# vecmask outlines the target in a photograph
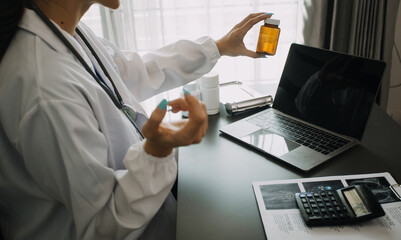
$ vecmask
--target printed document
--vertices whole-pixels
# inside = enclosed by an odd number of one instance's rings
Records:
[[[311,178],[305,178],[289,180],[254,182],[253,187],[257,201],[265,232],[268,240],[283,240],[287,239],[308,240],[319,240],[323,239],[328,240],[354,240],[379,239],[383,240],[388,239],[401,240],[401,201],[390,188],[391,185],[397,184],[392,176],[388,173],[376,173],[374,174],[351,175]],[[309,227],[305,224],[297,207],[295,200],[295,193],[300,192],[307,192],[323,190],[334,190],[345,187],[360,184],[364,184],[368,186],[382,206],[386,214],[382,217],[350,225]]]

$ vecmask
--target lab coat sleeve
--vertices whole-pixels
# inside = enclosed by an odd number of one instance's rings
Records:
[[[112,56],[122,78],[128,88],[133,94],[140,101],[170,89],[181,86],[202,76],[210,71],[215,65],[220,57],[220,54],[214,40],[209,37],[203,37],[194,41],[182,40],[164,47],[155,51],[148,53],[141,57],[137,53],[129,51],[121,51],[111,43],[103,42],[108,45],[107,49]]]
[[[164,158],[156,158],[144,152],[141,141],[129,149],[123,161],[128,169],[115,171],[105,166],[107,155],[107,142],[99,127],[90,107],[77,103],[58,100],[40,102],[25,115],[20,124],[18,148],[24,157],[26,169],[38,185],[48,194],[49,198],[65,206],[73,218],[75,231],[78,239],[122,239],[129,233],[136,230],[139,235],[146,225],[157,212],[169,193],[176,177],[177,171],[177,164],[172,154]]]

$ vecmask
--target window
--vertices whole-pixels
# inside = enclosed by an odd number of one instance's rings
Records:
[[[85,24],[89,26],[94,33],[98,36],[102,38],[104,37],[102,27],[100,11],[100,6],[96,4],[89,9],[83,17],[82,20]]]
[[[207,35],[215,39],[219,39],[251,12],[274,12],[273,18],[280,19],[281,34],[276,55],[263,59],[252,59],[245,57],[237,57],[233,58],[223,57],[213,70],[219,73],[220,82],[238,81],[245,82],[271,82],[276,84],[279,80],[291,42],[301,42],[302,16],[303,0],[199,0],[195,1],[181,0],[121,0],[121,5],[119,9],[113,11],[97,6],[93,6],[83,19],[95,32],[117,44],[120,48],[134,50],[141,54],[181,39],[194,39]],[[255,51],[261,23],[254,26],[244,39],[246,46]]]

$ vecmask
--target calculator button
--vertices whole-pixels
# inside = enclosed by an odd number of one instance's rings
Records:
[[[308,208],[310,206],[306,203],[305,203],[302,205],[306,208]]]
[[[328,202],[329,200],[329,198],[325,197],[324,196],[323,201]]]
[[[304,203],[308,202],[307,201],[307,199],[305,198],[301,198],[301,201]]]
[[[332,203],[334,206],[338,206],[338,202],[337,201],[333,201]]]
[[[318,205],[314,203],[312,204],[311,205],[312,208],[317,208],[318,206]]]
[[[334,213],[332,213],[331,216],[331,218],[337,218],[337,215]]]
[[[306,197],[306,194],[302,193],[301,193],[298,195],[302,198]]]
[[[320,196],[319,193],[314,193],[313,196],[318,197]]]
[[[312,214],[312,212],[310,208],[306,208],[305,211],[307,214]]]
[[[308,219],[312,221],[317,220],[321,220],[322,218],[322,216],[318,215],[310,215],[312,216],[308,216]]]
[[[328,207],[331,207],[333,205],[329,202],[327,202],[324,204]]]
[[[311,203],[314,203],[316,201],[313,199],[309,199],[310,204]]]
[[[341,210],[341,208],[337,206],[336,208],[335,206],[335,210],[338,212],[342,211]]]
[[[323,208],[325,206],[324,203],[320,203],[319,202],[318,207]]]
[[[327,209],[323,208],[319,210],[323,213],[326,213],[327,211]]]
[[[326,220],[329,220],[330,219],[329,215],[326,214],[322,217]]]
[[[313,213],[318,214],[319,212],[319,211],[316,207],[314,210],[313,208]]]
[[[333,192],[331,191],[329,191],[328,190],[327,195],[332,196],[333,194]]]
[[[334,212],[334,209],[331,207],[330,206],[327,210],[330,212]]]
[[[336,200],[335,197],[330,197],[331,202],[332,201],[335,201]]]
[[[308,193],[305,195],[309,198],[313,198],[313,194],[312,193]]]

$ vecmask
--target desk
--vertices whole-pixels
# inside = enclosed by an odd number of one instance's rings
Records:
[[[220,115],[209,116],[209,128],[206,136],[200,144],[188,147],[180,148],[178,183],[178,207],[177,240],[205,240],[266,239],[252,187],[252,181],[262,181],[325,176],[382,172],[389,171],[397,181],[401,181],[401,128],[379,107],[375,105],[368,123],[366,132],[360,145],[327,162],[308,173],[304,173],[237,143],[219,134],[219,128],[246,116],[230,118],[222,106]]]

